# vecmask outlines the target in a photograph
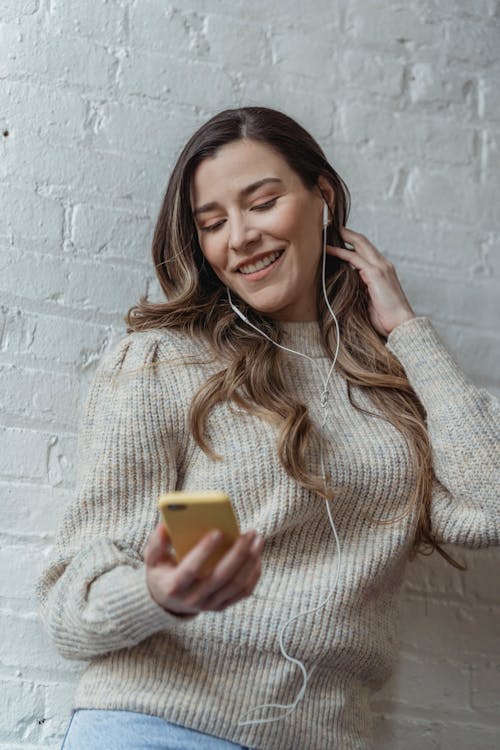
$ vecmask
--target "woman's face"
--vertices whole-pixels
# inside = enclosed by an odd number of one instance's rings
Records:
[[[266,144],[242,138],[222,146],[215,156],[204,159],[196,169],[191,186],[191,202],[200,246],[205,257],[220,280],[256,310],[282,321],[304,321],[317,319],[316,279],[322,248],[323,199],[319,188],[309,191],[282,157]],[[335,192],[326,179],[320,177],[318,183],[332,209]],[[271,262],[267,267],[254,268],[256,264]]]

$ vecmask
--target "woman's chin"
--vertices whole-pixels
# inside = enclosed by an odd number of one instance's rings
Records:
[[[251,295],[238,292],[239,296],[251,307],[258,312],[267,315],[279,314],[279,312],[290,305],[290,300],[283,299],[278,290],[269,288],[270,289],[263,289],[256,293]]]

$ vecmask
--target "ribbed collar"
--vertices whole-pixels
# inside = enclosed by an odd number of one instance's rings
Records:
[[[322,347],[319,325],[317,321],[281,321],[280,326],[284,333],[282,344],[302,353],[312,357],[326,357]]]

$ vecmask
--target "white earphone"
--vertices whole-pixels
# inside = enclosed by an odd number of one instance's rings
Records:
[[[245,726],[268,723],[280,720],[293,711],[303,696],[307,685],[308,675],[302,662],[290,656],[285,650],[283,643],[283,634],[290,623],[300,617],[317,611],[325,606],[335,593],[339,577],[341,560],[340,544],[328,501],[325,500],[328,516],[334,535],[338,551],[336,574],[333,589],[327,598],[315,608],[299,613],[286,621],[280,628],[279,635],[280,649],[285,658],[295,664],[301,669],[304,679],[302,687],[292,704],[261,704],[249,710],[244,716],[260,709],[274,708],[286,710],[281,715],[265,719],[257,719],[238,722],[238,726]],[[322,428],[326,423],[328,414],[327,403],[329,394],[327,389],[328,383],[337,359],[340,343],[340,337],[338,321],[330,305],[326,292],[325,275],[326,253],[326,229],[328,225],[328,218],[329,206],[325,200],[323,208],[323,266],[322,270],[323,292],[328,309],[336,325],[336,349],[331,367],[325,380],[315,359],[279,344],[249,321],[245,315],[233,304],[229,288],[227,288],[227,292],[229,303],[234,312],[246,323],[274,344],[280,348],[308,359],[318,370],[323,386],[323,391],[320,397],[320,402],[323,409],[323,417]],[[326,489],[326,473],[323,458],[323,451],[320,450],[321,465]],[[309,673],[310,676],[319,661],[319,656]]]

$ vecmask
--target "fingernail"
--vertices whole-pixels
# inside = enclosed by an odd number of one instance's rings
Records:
[[[256,552],[258,551],[263,540],[261,536],[257,535],[253,542],[251,546],[251,550],[252,552]]]
[[[222,533],[219,531],[213,531],[210,538],[212,542],[217,542],[221,541],[222,537]]]

